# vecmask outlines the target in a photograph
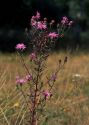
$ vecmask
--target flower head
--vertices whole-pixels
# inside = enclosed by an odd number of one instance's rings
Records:
[[[53,95],[49,92],[48,91],[44,91],[43,94],[45,98],[46,99],[47,99]]]
[[[25,83],[26,83],[26,79],[22,78],[21,79],[18,75],[16,78],[16,83],[21,85]]]
[[[52,38],[51,39],[59,37],[58,36],[58,34],[54,32],[50,32],[48,35],[48,37]]]
[[[27,75],[26,78],[26,80],[30,81],[31,79],[32,81],[32,75]]]
[[[42,29],[40,30],[45,29],[47,28],[46,24],[42,22],[38,22],[37,29]]]
[[[16,49],[19,50],[23,50],[27,47],[22,43],[20,43],[16,45]]]
[[[68,21],[68,19],[65,15],[63,18],[63,20]]]
[[[30,54],[30,57],[31,61],[36,59],[36,53],[34,52]]]
[[[61,21],[61,23],[64,25],[69,23],[67,22],[69,22],[67,17],[65,16],[64,16]]]
[[[68,25],[71,26],[73,23],[73,21],[69,21]]]

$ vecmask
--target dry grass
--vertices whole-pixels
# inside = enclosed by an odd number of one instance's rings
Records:
[[[50,55],[47,62],[48,68],[45,70],[44,79],[46,74],[50,75],[50,72],[53,72],[57,66],[59,58],[63,60],[66,55],[68,56],[68,61],[63,70],[60,71],[56,84],[53,90],[54,94],[54,95],[51,100],[48,101],[47,108],[46,116],[43,119],[41,125],[89,125],[89,54],[86,55],[81,53],[77,55],[78,54],[74,55],[67,53],[60,52],[62,53],[55,53]],[[19,74],[24,74],[25,69],[22,68],[20,61],[17,55],[13,54],[9,55],[9,54],[6,55],[0,54],[0,125],[26,125],[26,115],[27,111],[26,111],[24,103],[22,100],[22,95],[20,94],[16,88],[15,83],[15,76]],[[29,65],[29,69],[30,69],[29,60],[25,62]],[[74,75],[77,74],[81,76],[77,77]],[[28,57],[23,57],[26,58]]]

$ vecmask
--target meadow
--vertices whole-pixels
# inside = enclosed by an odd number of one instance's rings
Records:
[[[43,79],[45,79],[45,75],[48,74],[48,75],[55,70],[56,66],[57,68],[58,60],[60,59],[63,61],[66,55],[68,58],[68,60],[66,64],[60,71],[57,77],[57,80],[53,89],[53,95],[51,99],[47,102],[45,113],[45,117],[42,117],[42,119],[40,125],[89,125],[89,54],[79,53],[71,54],[68,52],[60,52],[56,53],[52,53],[49,57],[47,61],[47,67],[44,73]],[[24,100],[23,102],[23,97],[21,93],[17,90],[15,78],[19,73],[19,75],[24,74],[25,70],[21,64],[18,55],[14,54],[2,54],[1,52],[0,57],[0,125],[27,125],[28,110],[26,108]],[[29,55],[25,55],[24,57],[29,68],[30,69],[31,69],[31,65],[29,59]]]

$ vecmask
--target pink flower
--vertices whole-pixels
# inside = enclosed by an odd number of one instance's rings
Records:
[[[65,15],[63,18],[63,20],[68,21],[68,19]]]
[[[19,50],[23,50],[27,47],[22,43],[20,43],[16,45],[16,49]]]
[[[30,81],[31,79],[32,81],[32,75],[27,75],[26,78],[26,80]]]
[[[61,21],[62,24],[65,25],[63,24],[68,24],[68,18],[65,16],[64,16]]]
[[[38,21],[37,29],[42,29],[40,30],[45,29],[47,28],[47,27],[45,23],[39,22]]]
[[[63,25],[67,23],[66,22],[65,20],[61,20],[61,22]]]
[[[35,18],[38,19],[40,19],[40,14],[37,10]]]
[[[34,52],[30,54],[30,57],[31,61],[36,59],[36,55],[35,52]]]
[[[47,27],[47,25],[43,23],[42,26],[43,29],[46,29]]]
[[[48,91],[44,91],[43,94],[45,98],[46,99],[47,99],[53,95],[49,92]]]
[[[58,36],[58,34],[54,32],[50,32],[48,36],[48,37],[52,38],[51,39],[59,37]]]
[[[18,75],[16,78],[16,83],[21,85],[25,83],[26,83],[26,79],[22,78],[21,79]]]

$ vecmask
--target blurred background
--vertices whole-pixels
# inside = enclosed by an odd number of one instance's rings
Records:
[[[13,52],[16,50],[14,49],[16,44],[22,41],[26,41],[27,40],[24,33],[26,27],[29,27],[30,19],[32,15],[33,15],[38,11],[41,13],[42,17],[47,17],[49,20],[54,19],[57,23],[62,17],[63,16],[68,16],[72,21],[73,19],[74,23],[71,29],[64,38],[60,39],[57,43],[55,50],[61,50],[61,49],[65,50],[69,50],[73,51],[78,50],[83,50],[88,51],[89,45],[89,0],[6,0],[1,0],[0,3],[0,51],[3,52]]]

